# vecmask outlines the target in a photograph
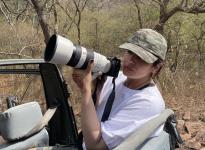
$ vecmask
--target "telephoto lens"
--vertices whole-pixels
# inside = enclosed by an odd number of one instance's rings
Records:
[[[110,76],[117,77],[120,69],[120,61],[118,58],[114,57],[110,57],[108,58],[96,52],[87,50],[87,49],[81,46],[73,44],[70,40],[59,35],[53,34],[47,43],[44,55],[44,60],[47,62],[57,64],[64,64],[75,68],[84,69],[87,67],[88,63],[90,60],[94,60],[94,66],[92,72],[95,74],[104,74]]]

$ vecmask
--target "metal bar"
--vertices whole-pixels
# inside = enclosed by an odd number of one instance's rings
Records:
[[[38,69],[0,69],[0,74],[40,74],[40,70]]]
[[[30,64],[37,64],[44,63],[46,62],[42,59],[3,59],[1,60],[0,61],[0,66],[15,65]]]
[[[127,149],[132,150],[136,150],[136,148],[146,140],[157,128],[165,122],[170,115],[174,114],[174,112],[170,109],[166,109],[158,116],[154,118],[149,121],[142,127],[133,132],[129,137],[113,150],[123,150]]]

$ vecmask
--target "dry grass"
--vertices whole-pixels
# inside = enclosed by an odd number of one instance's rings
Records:
[[[191,112],[191,118],[192,120],[196,120],[201,119],[200,117],[203,112],[205,112],[205,94],[204,90],[205,86],[205,80],[204,76],[205,72],[201,70],[201,75],[195,72],[194,73],[187,69],[188,70],[180,69],[176,71],[178,72],[172,73],[169,69],[168,67],[163,70],[161,81],[160,81],[162,89],[162,92],[166,102],[167,107],[169,107],[173,109],[176,113],[177,114],[177,118],[181,119],[184,114],[187,110]]]
[[[168,60],[164,69],[162,70],[160,79],[159,80],[160,87],[166,102],[167,107],[172,108],[176,113],[178,118],[182,118],[185,111],[189,110],[191,113],[191,119],[194,120],[201,119],[200,117],[203,112],[205,112],[205,94],[204,90],[205,86],[205,71],[202,66],[200,71],[199,68],[198,63],[193,56],[184,55],[180,54],[179,59],[178,66],[175,72],[170,72],[170,65],[172,62],[172,60]],[[31,26],[26,24],[20,24],[15,27],[8,27],[8,24],[0,23],[0,29],[2,33],[0,37],[0,52],[5,54],[0,54],[0,58],[24,58],[26,57],[15,55],[10,55],[6,53],[19,53],[23,49],[21,54],[36,58],[42,57],[42,53],[44,45],[42,41],[42,33],[37,30],[33,30]],[[20,97],[20,100],[28,85],[29,80],[24,76],[16,78],[9,76],[0,76],[0,95],[1,111],[6,110],[6,97],[12,95]],[[80,109],[81,96],[78,89],[72,80],[71,75],[72,71],[70,67],[63,67],[63,74],[68,84],[68,87],[71,94],[71,104],[72,102],[74,112],[79,119]],[[42,106],[43,110],[45,109],[45,105],[44,94],[40,87],[40,79],[39,81],[31,84],[23,99],[22,103],[32,100],[38,99]]]
[[[7,103],[6,101],[9,96],[13,96],[17,97],[17,103],[20,104],[32,101],[38,101],[41,106],[43,112],[45,111],[46,107],[44,95],[44,93],[42,90],[42,85],[40,76],[36,77],[38,76],[19,75],[0,75],[0,95],[1,111],[5,111],[7,108]]]

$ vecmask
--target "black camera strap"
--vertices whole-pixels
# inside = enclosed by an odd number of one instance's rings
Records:
[[[103,122],[105,122],[109,117],[112,107],[115,97],[115,81],[116,77],[113,77],[112,81],[113,85],[113,88],[110,94],[106,103],[105,107],[101,120]]]
[[[113,77],[112,81],[113,87],[113,88],[109,96],[105,106],[103,114],[101,120],[103,122],[107,120],[111,111],[112,107],[115,97],[115,86],[116,88],[115,83],[115,81],[116,77]],[[94,91],[92,95],[93,103],[96,104],[97,96],[97,91],[99,80],[97,77],[96,82],[96,83]]]

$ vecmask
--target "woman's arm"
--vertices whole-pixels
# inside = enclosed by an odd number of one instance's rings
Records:
[[[81,122],[82,130],[86,147],[88,149],[107,149],[107,147],[102,137],[101,131],[100,122],[98,119],[95,108],[92,98],[91,89],[92,77],[91,72],[93,65],[94,64],[89,64],[86,70],[80,70],[74,69],[73,74],[73,79],[78,86],[80,88],[83,100],[82,99],[81,108]]]

